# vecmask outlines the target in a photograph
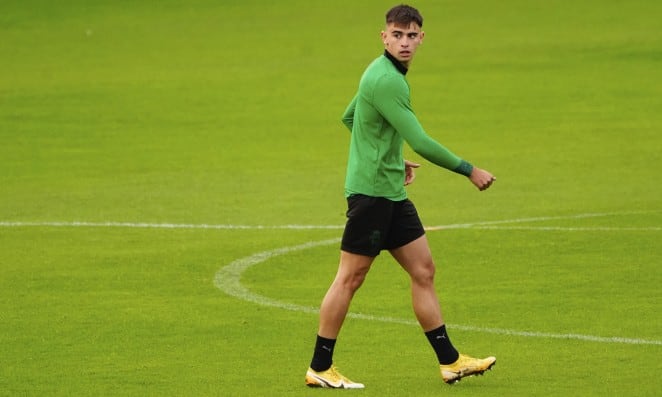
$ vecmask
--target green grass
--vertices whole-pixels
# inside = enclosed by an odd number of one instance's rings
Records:
[[[250,255],[340,237],[341,229],[233,229],[48,226],[46,222],[107,222],[227,225],[343,225],[345,205],[342,195],[348,136],[339,119],[365,67],[381,50],[378,34],[388,4],[381,2],[230,1],[160,2],[50,2],[33,0],[0,4],[0,308],[0,395],[308,396],[328,394],[302,386],[317,327],[316,314],[250,302],[225,293],[214,283],[220,269]],[[662,6],[652,1],[422,1],[415,4],[424,14],[426,38],[408,75],[415,109],[427,131],[464,158],[497,174],[495,187],[480,194],[463,178],[425,163],[409,191],[426,225],[479,224],[428,232],[438,268],[438,288],[454,344],[470,355],[496,354],[498,364],[488,375],[448,387],[439,380],[433,354],[411,314],[407,277],[387,255],[380,256],[351,309],[374,319],[347,318],[336,352],[336,361],[345,373],[368,386],[355,394],[370,396],[467,396],[658,395],[662,325],[660,321],[662,190],[658,183],[662,124],[662,33],[658,26]],[[271,256],[241,273],[242,285],[271,305],[316,308],[334,275],[338,260],[337,243]],[[543,334],[630,338],[658,344],[633,344],[548,337]],[[486,222],[528,219],[545,219],[479,225]]]

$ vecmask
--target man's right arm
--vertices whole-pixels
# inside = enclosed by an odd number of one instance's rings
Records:
[[[348,128],[350,132],[352,132],[354,117],[355,109],[358,96],[358,93],[352,100],[346,109],[343,115],[342,120],[343,124]]]

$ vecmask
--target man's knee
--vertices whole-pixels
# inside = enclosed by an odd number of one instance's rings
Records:
[[[353,292],[354,292],[360,288],[365,280],[367,274],[367,270],[358,270],[356,271],[349,272],[343,275],[339,281],[343,287]]]
[[[414,266],[410,274],[412,281],[418,284],[423,285],[433,284],[436,271],[435,264],[431,261],[426,261],[416,266]]]
[[[374,259],[375,258],[348,253],[343,251],[341,255],[341,260],[340,269],[336,281],[340,283],[342,287],[354,292],[360,288],[364,281]]]

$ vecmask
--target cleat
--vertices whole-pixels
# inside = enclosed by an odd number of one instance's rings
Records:
[[[319,372],[315,371],[311,368],[309,368],[306,374],[305,381],[306,385],[310,387],[329,388],[356,389],[364,389],[364,384],[353,382],[338,372],[337,368],[332,365],[328,370]]]
[[[479,359],[460,354],[458,360],[452,364],[440,365],[440,370],[443,380],[448,384],[456,383],[465,377],[477,375],[483,375],[484,372],[491,369],[496,362],[496,358],[491,356],[483,359]]]

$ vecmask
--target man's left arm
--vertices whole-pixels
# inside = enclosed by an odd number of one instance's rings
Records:
[[[392,77],[381,80],[376,88],[375,96],[377,100],[375,104],[377,109],[405,140],[414,151],[429,161],[439,166],[466,176],[470,176],[473,168],[471,164],[463,160],[447,148],[432,138],[426,133],[413,112],[409,103],[408,88],[404,80]]]

